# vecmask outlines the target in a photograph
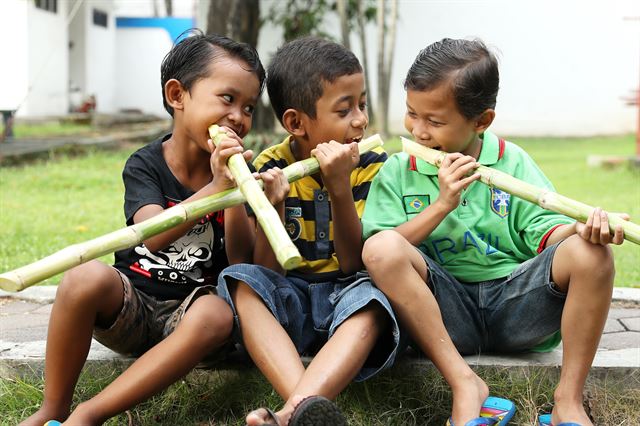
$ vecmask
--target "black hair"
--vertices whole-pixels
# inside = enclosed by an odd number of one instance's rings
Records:
[[[474,119],[487,109],[494,109],[499,87],[499,75],[497,59],[487,48],[481,40],[470,40],[445,38],[428,46],[419,53],[407,74],[404,86],[405,90],[427,91],[432,89],[444,82],[450,82],[457,106],[462,115],[468,119]]]
[[[294,40],[285,44],[279,48],[272,59],[267,72],[267,89],[273,110],[281,123],[285,111],[290,108],[303,112],[312,118],[316,118],[316,103],[323,93],[322,81],[332,83],[339,77],[363,72],[360,62],[354,54],[343,46],[334,42],[313,36],[309,36]]]
[[[164,58],[161,64],[161,84],[163,100],[163,104],[168,113],[173,117],[173,109],[167,102],[164,95],[164,88],[167,81],[171,79],[177,79],[188,92],[198,80],[208,76],[211,71],[210,64],[214,60],[225,55],[244,61],[249,67],[247,71],[253,72],[259,80],[261,93],[264,87],[265,71],[256,50],[248,44],[235,41],[227,37],[215,34],[204,35],[200,29],[191,29],[182,33],[177,39],[183,38],[174,45]]]

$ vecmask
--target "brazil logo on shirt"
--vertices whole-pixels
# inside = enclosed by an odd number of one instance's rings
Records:
[[[427,193],[427,195],[407,195],[403,196],[405,213],[408,214],[413,214],[418,213],[424,210],[430,203],[430,197]]]
[[[498,215],[503,218],[507,216],[509,212],[510,202],[510,194],[502,191],[496,188],[491,188],[491,209]]]

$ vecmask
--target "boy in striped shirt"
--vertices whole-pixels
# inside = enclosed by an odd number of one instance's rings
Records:
[[[283,142],[264,151],[254,162],[257,170],[263,172],[314,156],[320,163],[320,173],[291,183],[288,198],[276,205],[290,236],[304,258],[298,269],[285,272],[278,264],[262,230],[258,231],[253,265],[236,265],[222,272],[218,289],[232,307],[238,320],[242,343],[258,367],[286,402],[276,414],[262,408],[247,415],[247,425],[268,423],[295,424],[297,413],[292,414],[300,399],[316,395],[332,399],[353,379],[364,380],[393,363],[398,344],[399,331],[391,308],[385,296],[372,285],[368,275],[362,272],[361,250],[362,245],[360,220],[371,181],[387,157],[381,147],[359,157],[356,141],[362,140],[368,122],[363,70],[356,57],[341,45],[318,38],[308,37],[287,43],[276,52],[268,71],[268,92],[276,115],[289,134]],[[315,397],[325,402],[318,409],[328,424],[344,424],[344,419],[335,406],[323,398]],[[306,370],[299,355],[316,355]]]

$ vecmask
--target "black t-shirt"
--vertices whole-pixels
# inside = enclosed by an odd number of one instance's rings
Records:
[[[152,253],[143,244],[116,252],[114,266],[128,276],[134,287],[160,300],[183,299],[197,286],[216,284],[218,275],[228,264],[224,242],[224,210],[208,215],[196,224],[191,230],[162,250]],[[124,208],[127,225],[133,225],[133,215],[144,205],[157,204],[166,209],[190,197],[194,192],[184,187],[171,172],[162,154],[162,143],[169,138],[170,134],[143,147],[129,157],[122,173],[125,189],[125,199]]]

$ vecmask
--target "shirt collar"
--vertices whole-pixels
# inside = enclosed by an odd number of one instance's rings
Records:
[[[289,165],[294,163],[295,162],[296,162],[295,156],[293,155],[292,148],[291,144],[293,140],[293,135],[289,135],[284,139],[283,144],[283,148],[282,155]]]
[[[489,131],[485,131],[483,135],[483,142],[478,162],[483,165],[489,166],[495,164],[499,158],[499,141],[497,136]],[[430,164],[425,161],[418,158],[416,164],[417,171],[422,174],[427,175],[437,175],[438,171],[437,167]]]

